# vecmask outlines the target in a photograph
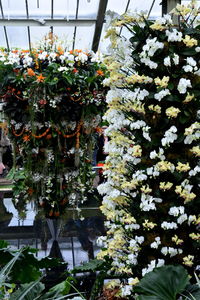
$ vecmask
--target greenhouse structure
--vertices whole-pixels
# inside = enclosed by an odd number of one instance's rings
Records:
[[[7,300],[181,300],[200,300],[200,0],[0,0],[0,299]]]

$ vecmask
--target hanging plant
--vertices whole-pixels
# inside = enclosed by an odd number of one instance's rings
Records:
[[[50,35],[39,48],[31,51],[15,50],[8,52],[1,50],[0,55],[0,75],[1,81],[0,90],[4,105],[4,109],[9,125],[9,136],[14,146],[15,158],[15,167],[24,169],[25,179],[21,185],[23,189],[15,197],[16,202],[26,203],[32,199],[45,210],[46,216],[51,217],[57,217],[64,212],[64,208],[68,205],[78,208],[86,199],[87,193],[92,191],[92,183],[94,175],[91,164],[94,144],[94,131],[101,121],[101,117],[105,108],[104,94],[106,89],[101,84],[106,75],[106,68],[100,61],[100,55],[79,50],[68,51],[62,48],[54,36]]]
[[[200,237],[199,228],[200,218],[199,214],[200,196],[199,180],[200,132],[199,114],[200,104],[200,42],[199,11],[192,1],[188,6],[178,5],[173,11],[174,16],[179,22],[177,26],[173,25],[171,16],[167,15],[153,22],[147,19],[144,15],[132,14],[126,14],[111,21],[112,25],[107,33],[111,40],[112,55],[106,58],[107,67],[110,72],[110,77],[104,80],[104,84],[110,87],[107,97],[108,109],[104,118],[110,123],[105,134],[111,138],[106,147],[105,151],[109,152],[106,162],[104,174],[108,180],[99,186],[99,191],[104,197],[101,209],[107,218],[106,224],[108,229],[107,236],[99,239],[103,249],[98,255],[99,259],[110,258],[112,262],[111,272],[131,277],[122,287],[122,296],[133,297],[133,285],[143,276],[155,268],[167,264],[183,264],[192,276],[199,267],[199,241]],[[129,40],[119,36],[118,32],[120,27],[128,29],[131,36]]]

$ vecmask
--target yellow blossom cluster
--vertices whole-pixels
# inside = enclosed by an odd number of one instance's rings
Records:
[[[169,76],[165,76],[161,79],[158,77],[157,76],[154,80],[155,84],[156,85],[160,87],[165,88],[168,86],[169,78],[170,80]]]
[[[138,184],[139,184],[138,180],[133,179],[130,181],[126,181],[121,184],[121,187],[124,189],[129,188],[127,189],[133,190],[137,189]]]
[[[119,70],[122,66],[119,62],[113,61],[111,63],[107,64],[107,68],[110,72],[113,71]]]
[[[153,30],[164,31],[166,28],[167,27],[157,21],[156,23],[156,21],[149,27]]]
[[[193,95],[195,94],[190,95],[188,92],[187,95],[184,101],[182,102],[184,103],[188,103],[192,101],[192,98],[193,100],[195,96]]]
[[[180,185],[178,186],[176,186],[175,191],[176,193],[180,195],[180,197],[184,198],[185,199],[184,203],[190,202],[190,201],[194,200],[194,199],[196,196],[197,195],[192,192],[192,193],[187,192],[189,191],[185,189]]]
[[[200,233],[193,233],[189,234],[189,237],[194,240],[200,240]]]
[[[190,255],[183,257],[183,264],[189,267],[192,267],[193,265],[194,256],[193,255]]]
[[[189,163],[183,164],[185,163],[178,162],[177,167],[176,165],[176,170],[180,172],[186,172],[190,170],[190,168]]]
[[[142,16],[136,15],[138,14],[132,15],[130,15],[125,13],[120,16],[120,19],[115,20],[112,24],[112,26],[120,27],[125,24],[129,24],[128,25],[135,22],[142,22],[143,20]]]
[[[140,188],[141,192],[142,192],[146,194],[148,194],[152,192],[152,189],[148,186],[150,185],[144,185]]]
[[[150,83],[154,80],[151,77],[143,75],[134,74],[132,75],[125,78],[127,79],[125,79],[127,84],[143,83],[148,84],[146,83]]]
[[[121,144],[125,145],[127,144],[127,146],[130,146],[132,144],[132,140],[128,137],[119,132],[115,131],[117,132],[113,132],[111,135],[112,139],[112,141],[115,143],[119,145],[123,145]]]
[[[163,161],[161,161],[156,164],[156,168],[160,171],[163,172],[168,171],[172,171],[174,167],[174,166],[171,162],[162,160]]]
[[[161,113],[161,107],[158,105],[149,105],[148,108],[153,111],[159,114]]]
[[[164,191],[171,189],[171,188],[173,185],[173,183],[169,182],[160,182],[159,188]]]
[[[166,109],[166,115],[170,118],[176,118],[181,111],[179,111],[181,110],[172,106]]]
[[[189,150],[194,154],[196,155],[194,156],[200,157],[200,147],[199,146],[195,146],[191,149]]]
[[[152,222],[147,219],[145,219],[145,220],[142,224],[144,228],[148,230],[153,229],[156,225],[157,227],[157,224]]]
[[[186,46],[192,48],[190,47],[197,46],[198,45],[198,41],[196,39],[192,38],[188,35],[185,35],[185,38],[182,40],[183,42]]]
[[[172,241],[176,243],[176,245],[180,245],[183,244],[184,241],[181,239],[179,239],[177,235],[175,235],[172,237]]]
[[[184,135],[187,135],[185,136],[189,135],[193,134],[193,133],[196,129],[200,129],[200,123],[198,122],[193,123],[190,127],[186,128],[185,129]]]
[[[187,6],[179,4],[177,4],[177,5],[171,12],[176,15],[180,15],[185,16],[189,14],[190,12],[191,14],[191,8],[190,8]]]
[[[132,155],[136,157],[141,157],[142,155],[142,149],[140,145],[135,145],[134,147],[133,145],[133,150]]]

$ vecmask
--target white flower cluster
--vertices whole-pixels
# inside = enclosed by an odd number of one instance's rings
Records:
[[[158,262],[155,261],[157,260],[152,260],[148,266],[147,268],[143,268],[142,271],[142,276],[143,276],[148,273],[152,271],[154,268],[163,266],[165,263],[164,259],[158,259]]]
[[[173,28],[171,31],[167,30],[166,31],[166,35],[168,38],[168,42],[181,42],[182,40],[182,32],[178,31],[177,29]]]
[[[168,146],[176,140],[178,136],[176,133],[177,131],[177,129],[174,125],[172,126],[165,132],[164,136],[161,140],[162,146]]]
[[[161,101],[165,96],[170,95],[170,93],[169,89],[162,89],[164,90],[159,91],[161,92],[155,93],[154,98],[159,101]]]
[[[158,49],[162,49],[164,46],[164,44],[160,42],[158,42],[156,37],[152,39],[150,39],[150,38],[146,40],[146,44],[143,46],[142,50],[143,50],[140,54],[141,62],[148,66],[152,69],[156,69],[158,66],[159,65],[150,59],[150,58],[154,56],[155,53]]]
[[[184,67],[183,65],[183,69],[186,73],[189,72],[193,72],[193,73],[198,70],[197,66],[197,62],[191,57],[187,57],[186,59],[186,63],[187,63]]]
[[[182,254],[183,252],[183,250],[182,249],[178,249],[171,247],[162,247],[161,252],[164,256],[165,254],[165,256],[169,254],[170,256],[171,257],[176,256],[178,254]]]
[[[178,86],[177,88],[180,94],[183,94],[187,92],[187,88],[189,87],[190,88],[192,87],[190,79],[181,78],[179,81]]]

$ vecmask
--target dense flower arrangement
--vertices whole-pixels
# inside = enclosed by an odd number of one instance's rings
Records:
[[[87,193],[91,192],[93,176],[92,165],[92,151],[95,142],[94,137],[95,128],[99,125],[105,107],[104,90],[102,82],[105,77],[105,67],[101,62],[100,54],[78,50],[67,51],[58,44],[54,37],[50,35],[38,49],[30,51],[15,50],[8,53],[4,51],[0,51],[0,58],[1,96],[4,102],[4,110],[7,117],[10,134],[9,135],[14,145],[16,158],[15,162],[18,167],[23,167],[23,174],[18,179],[14,188],[16,204],[23,204],[32,199],[45,209],[46,215],[50,217],[57,217],[63,212],[66,205],[78,206],[86,200]]]
[[[106,147],[105,151],[109,152],[105,167],[105,174],[107,181],[99,186],[99,191],[104,197],[101,209],[108,219],[106,223],[108,230],[107,237],[101,237],[98,242],[103,246],[103,250],[99,253],[98,258],[112,260],[112,271],[130,278],[124,285],[122,289],[122,296],[131,296],[133,285],[143,276],[154,268],[166,264],[184,264],[192,275],[199,263],[198,259],[200,234],[199,229],[200,218],[199,214],[200,196],[199,176],[200,168],[198,164],[200,155],[200,124],[199,120],[200,98],[200,26],[200,15],[193,2],[187,6],[179,5],[173,10],[174,17],[181,20],[175,27],[169,14],[153,22],[148,20],[144,15],[132,14],[126,14],[112,20],[112,26],[107,33],[111,40],[111,55],[105,59],[111,76],[104,80],[104,84],[110,87],[107,97],[108,109],[104,118],[110,123],[105,134],[111,138]],[[125,27],[131,32],[131,38],[127,40],[118,34],[120,27]]]

